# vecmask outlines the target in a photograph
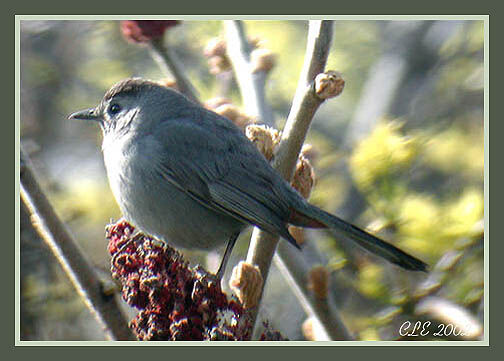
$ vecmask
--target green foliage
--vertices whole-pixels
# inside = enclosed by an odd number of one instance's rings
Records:
[[[357,186],[367,197],[376,211],[386,219],[386,223],[396,226],[399,240],[407,247],[429,256],[434,260],[456,244],[454,243],[463,238],[473,238],[481,232],[476,226],[483,219],[483,189],[469,185],[463,188],[439,197],[425,192],[419,193],[410,186],[411,168],[413,164],[417,164],[416,173],[427,167],[441,169],[448,174],[455,172],[482,176],[483,168],[483,150],[471,135],[466,135],[457,129],[450,129],[432,136],[418,132],[411,137],[400,133],[401,124],[397,122],[385,121],[379,124],[368,137],[357,145],[350,159],[350,167]]]
[[[455,174],[482,181],[484,168],[484,149],[482,129],[481,126],[473,126],[468,127],[452,126],[440,132],[429,132],[425,136],[428,140],[423,153],[424,162],[431,167],[438,169],[446,174]]]
[[[383,268],[375,264],[370,263],[362,267],[358,275],[358,280],[357,287],[360,292],[364,295],[371,298],[379,298],[383,297],[387,294],[387,290],[385,286],[383,275]]]
[[[350,159],[350,166],[357,186],[367,193],[372,192],[377,185],[382,194],[384,193],[386,198],[393,198],[394,189],[389,186],[392,179],[397,177],[399,172],[403,172],[409,168],[412,162],[417,157],[419,144],[416,138],[409,138],[402,135],[399,132],[401,125],[396,122],[389,122],[385,121],[380,123],[373,131],[369,137],[359,143],[356,147]]]

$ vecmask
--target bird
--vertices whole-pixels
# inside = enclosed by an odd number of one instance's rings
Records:
[[[103,134],[102,151],[110,187],[125,219],[141,230],[177,248],[211,250],[228,244],[216,275],[221,279],[238,236],[247,227],[251,225],[271,234],[279,236],[297,248],[301,248],[289,231],[289,225],[300,227],[326,229],[336,237],[352,241],[363,249],[409,271],[427,271],[428,267],[426,263],[368,232],[308,202],[275,170],[257,148],[232,121],[198,104],[175,90],[142,78],[128,78],[113,85],[105,94],[98,106],[70,114],[69,119],[91,120],[99,123]]]

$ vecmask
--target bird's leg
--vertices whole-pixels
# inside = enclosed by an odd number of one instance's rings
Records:
[[[220,266],[216,275],[217,279],[221,280],[224,274],[225,268],[233,249],[233,248],[240,233],[241,232],[236,232],[238,233],[233,234],[229,240],[227,244],[226,249],[221,262]]]

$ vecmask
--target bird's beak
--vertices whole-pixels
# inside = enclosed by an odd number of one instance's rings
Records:
[[[89,108],[89,109],[78,111],[68,116],[68,119],[90,120],[94,120],[97,121],[101,119],[101,118],[96,109],[97,108]]]

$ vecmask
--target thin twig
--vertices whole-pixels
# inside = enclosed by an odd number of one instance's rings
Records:
[[[89,308],[103,326],[107,337],[112,340],[135,340],[126,320],[114,296],[104,294],[102,284],[99,278],[67,229],[55,213],[51,205],[38,184],[31,168],[30,161],[21,149],[20,160],[20,168],[21,198],[29,211],[34,227],[49,247],[69,277]]]
[[[150,47],[151,53],[154,59],[167,74],[171,74],[174,76],[178,90],[195,102],[199,103],[197,92],[187,77],[179,62],[169,47],[165,46],[163,38],[153,38],[150,43]]]
[[[290,180],[292,176],[298,157],[314,114],[323,101],[323,100],[316,96],[312,88],[313,81],[318,74],[323,72],[324,70],[332,40],[333,30],[333,21],[310,21],[307,45],[305,59],[291,109],[288,116],[285,126],[282,132],[282,138],[275,159],[275,167],[282,175],[286,179]]]
[[[306,313],[316,318],[319,322],[327,336],[326,338],[332,340],[353,340],[353,337],[347,328],[338,312],[331,293],[324,298],[316,297],[308,287],[308,283],[307,276],[311,267],[301,253],[285,242],[280,242],[274,260],[278,268],[282,273],[296,295]]]
[[[267,76],[267,71],[259,71],[253,72],[250,57],[251,49],[247,38],[245,32],[244,26],[242,21],[225,21],[225,25],[227,42],[227,52],[231,61],[240,90],[247,115],[257,118],[260,122],[271,125],[274,123],[273,114],[270,106],[265,99],[265,84]]]

